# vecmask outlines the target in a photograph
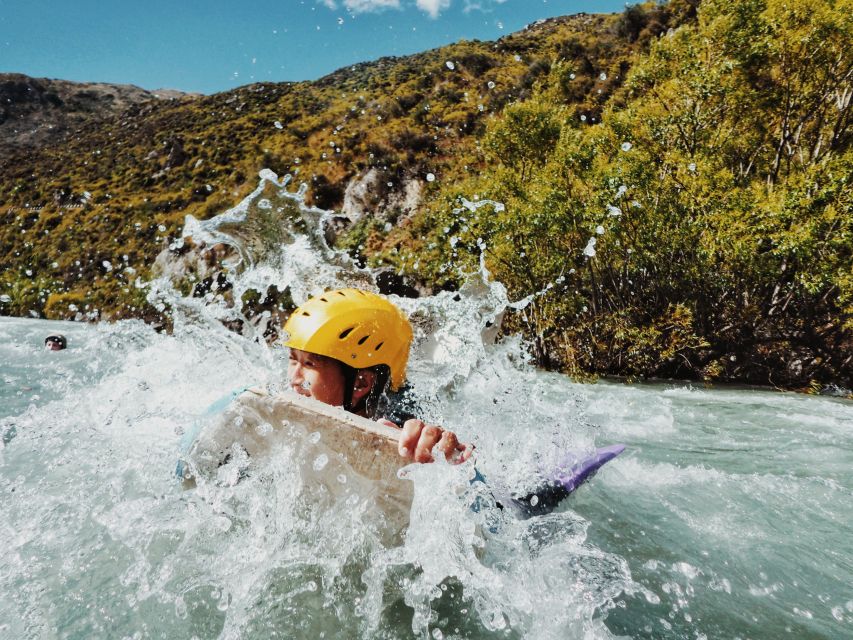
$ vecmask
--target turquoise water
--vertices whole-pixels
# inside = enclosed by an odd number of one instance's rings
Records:
[[[514,343],[487,349],[473,373],[435,393],[427,409],[478,445],[479,465],[489,475],[522,486],[534,460],[553,447],[626,442],[628,450],[551,515],[518,523],[495,512],[471,513],[464,472],[441,464],[411,471],[416,493],[410,525],[389,541],[361,503],[321,504],[289,472],[286,461],[254,482],[184,491],[171,477],[180,432],[214,399],[235,386],[280,375],[275,354],[241,338],[192,330],[165,337],[138,323],[90,326],[2,318],[2,428],[5,446],[0,452],[1,530],[7,549],[0,559],[0,638],[177,637],[220,638],[314,637],[575,638],[846,638],[853,629],[853,405],[846,400],[751,390],[708,389],[678,385],[574,384],[562,376],[538,372],[513,361]],[[69,336],[70,349],[57,353],[41,351],[43,336],[57,330]]]

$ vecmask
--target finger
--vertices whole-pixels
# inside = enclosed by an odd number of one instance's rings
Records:
[[[440,428],[434,425],[425,425],[422,429],[414,453],[415,462],[426,463],[433,461],[432,451],[433,447],[437,444],[441,437],[443,432]]]
[[[462,452],[457,459],[457,463],[461,463],[465,462],[470,459],[473,454],[475,447],[473,444],[467,443],[458,444],[457,451]]]
[[[425,425],[422,421],[415,419],[410,419],[405,422],[399,437],[398,444],[398,451],[400,456],[410,460],[414,460],[414,452],[422,431]]]
[[[455,433],[451,431],[444,431],[441,436],[436,446],[439,450],[443,452],[446,459],[450,460],[457,450],[459,443]]]

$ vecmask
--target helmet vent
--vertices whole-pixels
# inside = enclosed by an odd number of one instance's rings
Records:
[[[362,337],[358,342],[359,345],[363,345],[365,341],[370,337],[366,335],[367,336]]]
[[[381,342],[375,347],[376,351],[379,351],[382,347],[384,344],[384,342]]]
[[[324,302],[328,303],[328,300],[325,298],[320,298],[321,301]]]
[[[303,316],[310,317],[310,313],[306,311],[303,311],[302,314]]]
[[[351,327],[346,329],[339,335],[339,337],[342,341],[344,339],[353,331],[354,327]]]

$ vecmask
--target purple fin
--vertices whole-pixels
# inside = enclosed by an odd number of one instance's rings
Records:
[[[581,456],[571,452],[564,453],[558,464],[551,471],[544,474],[544,482],[536,491],[524,497],[495,495],[501,505],[510,509],[513,514],[522,519],[550,513],[569,495],[590,478],[605,464],[624,451],[625,445],[617,444],[597,449],[589,456]]]
[[[558,486],[563,488],[568,495],[589,478],[602,466],[624,451],[626,445],[616,444],[596,449],[595,453],[585,457],[580,457],[571,453],[566,454],[559,463],[549,479]]]

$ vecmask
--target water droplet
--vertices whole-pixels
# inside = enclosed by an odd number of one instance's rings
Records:
[[[427,182],[431,182],[430,183],[434,182],[436,178],[434,174],[430,172],[431,173],[427,173],[426,178]]]
[[[496,85],[495,84],[493,81],[489,81],[487,84],[488,88],[490,89],[494,89]]]
[[[4,295],[0,295],[0,302],[6,303],[11,302],[12,298],[7,294],[2,294]]]
[[[491,621],[491,625],[494,629],[501,630],[505,629],[507,624],[506,620],[502,612],[495,612],[492,617]]]
[[[514,57],[515,61],[520,62],[522,59],[520,55],[518,54],[517,53]]]
[[[586,115],[582,115],[581,114],[580,119],[584,123],[587,119]]]
[[[321,471],[328,463],[329,459],[326,454],[321,454],[313,461],[313,469],[316,471]]]
[[[186,604],[184,600],[181,596],[175,597],[175,610],[176,616],[180,619],[185,619],[187,616],[187,608]]]
[[[342,484],[346,484],[347,482],[347,476],[343,474],[339,474],[337,477],[337,481]]]
[[[621,146],[622,151],[628,152],[632,147],[632,144],[629,142],[623,142]]]
[[[596,228],[596,232],[598,235],[602,235],[605,233],[605,229],[602,225],[598,225]]]
[[[274,124],[275,128],[280,129],[280,130],[284,128],[281,122],[279,121],[275,121]]]
[[[308,439],[310,443],[315,444],[319,443],[321,439],[321,435],[320,432],[316,431],[310,434]]]
[[[607,79],[607,74],[603,72],[599,75],[599,79],[602,81],[608,80]]]
[[[445,63],[447,68],[450,70],[454,70],[455,69],[455,65],[452,61],[448,61]]]

